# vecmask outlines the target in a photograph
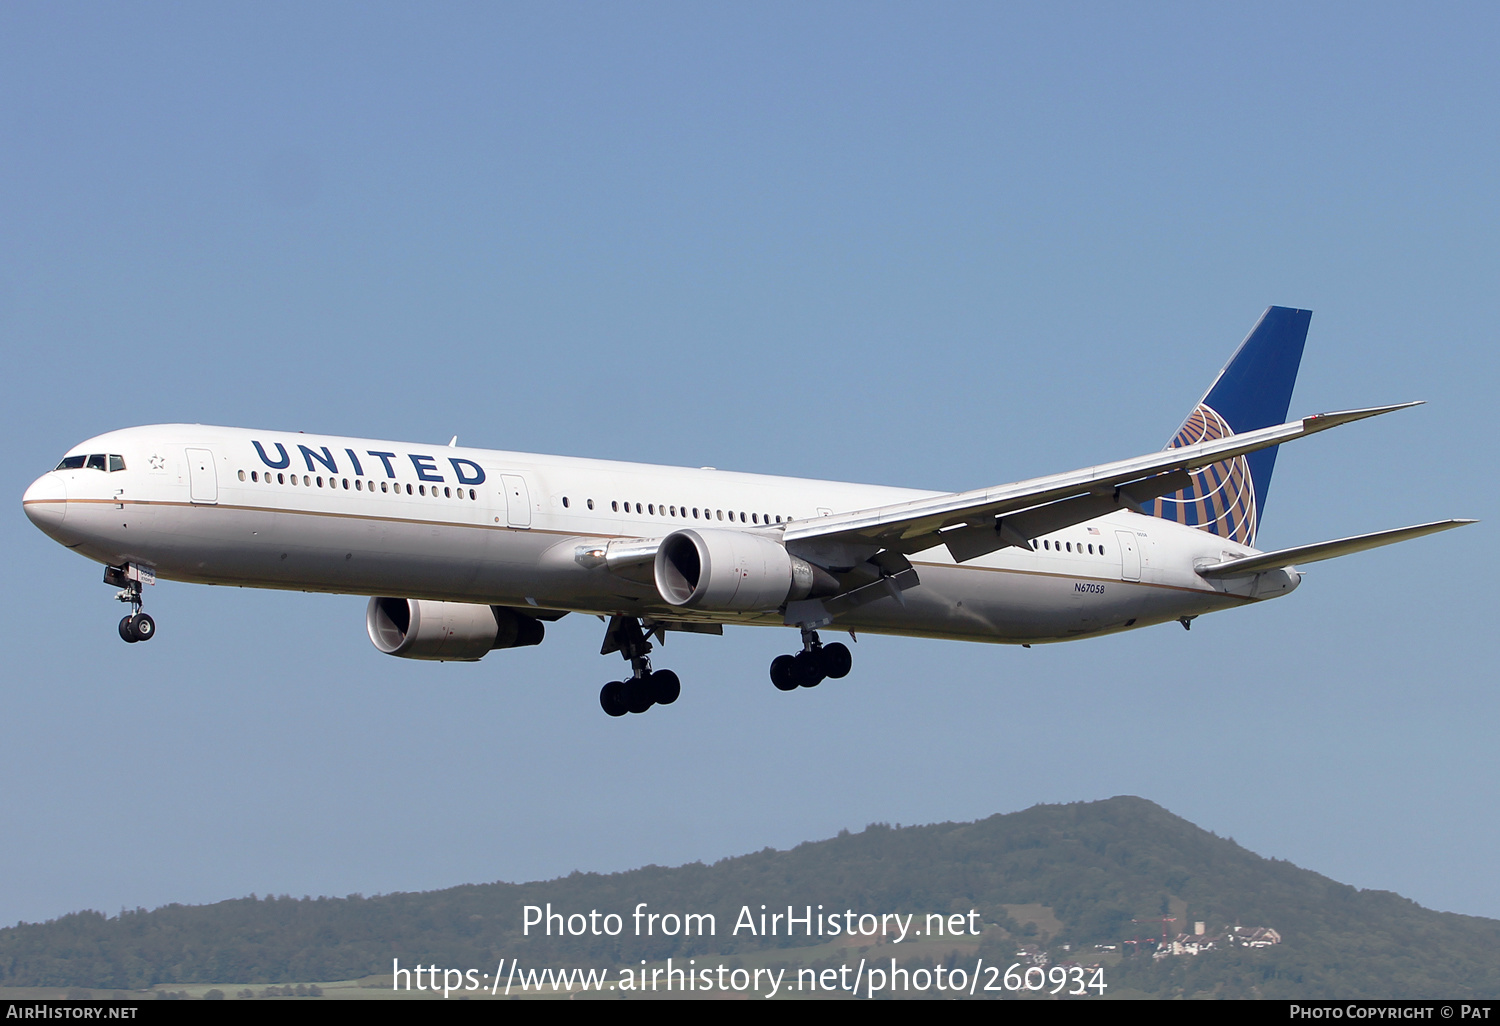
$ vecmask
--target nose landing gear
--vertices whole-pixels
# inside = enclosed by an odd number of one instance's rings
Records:
[[[149,640],[155,636],[155,623],[152,617],[142,611],[143,600],[142,593],[143,582],[154,583],[154,573],[131,563],[123,567],[105,567],[104,582],[121,589],[115,597],[118,601],[131,604],[133,612],[120,620],[118,629],[121,638],[129,644]]]
[[[154,636],[155,630],[154,619],[142,611],[122,618],[119,624],[119,633],[123,640],[130,643],[149,640]]]
[[[848,674],[852,666],[852,655],[843,643],[822,644],[815,630],[804,628],[802,632],[804,649],[799,653],[779,656],[771,662],[770,675],[773,685],[779,690],[787,692],[795,690],[799,687],[814,688],[825,679],[840,679]]]

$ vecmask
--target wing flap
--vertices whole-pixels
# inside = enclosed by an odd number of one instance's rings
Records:
[[[1284,549],[1196,567],[1196,573],[1206,578],[1222,578],[1255,574],[1262,571],[1328,559],[1420,537],[1477,522],[1472,519],[1450,519]]]
[[[1031,540],[1123,508],[1140,512],[1143,504],[1159,496],[1178,492],[1191,482],[1191,475],[1186,470],[1178,470],[1116,487],[1103,492],[1096,492],[1035,507],[1016,513],[942,532],[939,537],[956,561],[964,562],[1008,546],[1032,549]]]
[[[901,593],[920,584],[916,570],[908,565],[905,569],[833,597],[799,600],[787,603],[784,612],[784,623],[789,626],[823,627],[829,624],[838,616],[850,610],[882,598],[891,597],[904,602]]]

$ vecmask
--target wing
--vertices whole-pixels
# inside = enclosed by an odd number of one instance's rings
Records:
[[[1330,428],[1420,404],[1410,403],[1314,415],[1300,420],[1106,464],[990,488],[938,496],[791,523],[783,532],[788,551],[826,567],[853,566],[884,550],[891,558],[919,552],[942,542],[960,562],[1012,545],[1030,549],[1032,538],[1121,509],[1139,510],[1143,503],[1185,488],[1190,472],[1233,457],[1265,449]]]

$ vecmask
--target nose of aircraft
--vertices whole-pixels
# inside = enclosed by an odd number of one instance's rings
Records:
[[[29,519],[43,531],[54,529],[63,523],[66,513],[67,494],[65,482],[54,472],[49,472],[36,480],[23,495],[23,508]]]

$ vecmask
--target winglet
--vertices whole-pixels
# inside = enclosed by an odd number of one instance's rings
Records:
[[[1360,420],[1421,405],[1426,401],[1419,400],[1383,406],[1316,414],[1303,418],[1303,428],[1309,433],[1323,430]]]

